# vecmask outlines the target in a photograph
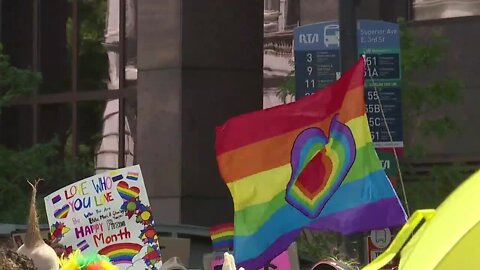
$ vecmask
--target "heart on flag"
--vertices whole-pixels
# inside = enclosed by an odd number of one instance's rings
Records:
[[[296,138],[291,154],[291,162],[292,174],[286,190],[286,198],[287,202],[310,218],[316,218],[320,213],[325,205],[341,184],[345,178],[355,159],[356,153],[356,147],[352,132],[349,127],[337,120],[338,114],[331,121],[329,130],[330,136],[327,137],[322,129],[314,127],[303,130]]]

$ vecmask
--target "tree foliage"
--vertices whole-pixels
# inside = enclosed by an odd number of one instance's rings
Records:
[[[10,60],[8,56],[3,54],[3,48],[0,43],[0,115],[2,107],[6,105],[13,100],[21,96],[31,95],[38,85],[41,79],[41,77],[39,73],[32,72],[28,70],[24,70],[14,67],[10,64]]]
[[[411,157],[420,157],[425,156],[427,150],[420,140],[427,137],[432,137],[441,139],[453,132],[459,131],[457,124],[448,114],[443,108],[446,106],[458,104],[461,99],[461,91],[463,88],[463,83],[452,74],[446,74],[442,78],[428,79],[427,75],[439,68],[445,57],[449,43],[448,39],[436,32],[432,33],[428,40],[421,40],[414,33],[404,20],[400,20],[402,73],[402,97],[404,126],[406,131],[414,131],[405,136],[406,140],[405,144],[406,150],[406,154]]]
[[[445,74],[430,80],[428,76],[440,68],[448,51],[449,40],[435,31],[428,38],[416,36],[404,20],[400,20],[401,36],[402,70],[403,77],[402,87],[404,130],[409,132],[405,142],[405,153],[408,158],[416,159],[427,157],[428,150],[426,140],[442,140],[448,135],[461,132],[461,128],[458,124],[447,112],[446,107],[458,105],[461,101],[462,96],[463,82],[455,78],[455,74]],[[405,186],[407,196],[411,209],[436,208],[468,175],[461,163],[447,164],[436,164],[431,167],[428,173],[423,175],[414,174],[415,167],[408,163],[401,163],[401,168],[409,178]]]
[[[47,180],[39,185],[39,198],[70,183],[74,180],[74,172],[78,174],[87,173],[91,170],[85,161],[66,157],[62,160],[58,159],[59,149],[61,148],[59,140],[55,139],[47,143],[41,144],[37,144],[27,150],[15,151],[0,145],[0,223],[16,223],[20,224],[25,223],[27,215],[31,189],[25,180],[31,180],[41,178]],[[40,213],[43,213],[44,204],[42,200],[37,203]],[[40,219],[45,222],[45,216],[42,214]]]
[[[104,38],[105,21],[107,8],[107,1],[101,0],[88,0],[79,2],[79,79],[79,90],[98,90],[106,88],[105,80],[108,74],[108,59],[105,48],[103,44]],[[67,22],[66,28],[67,34],[67,46],[71,60],[72,58],[72,43],[73,27],[72,18],[70,17]]]
[[[41,178],[45,179],[40,188],[39,198],[72,182],[75,176],[80,177],[88,176],[92,171],[93,160],[90,154],[84,146],[80,146],[79,157],[74,159],[68,150],[64,150],[68,147],[62,144],[55,138],[49,142],[35,145],[27,149],[10,149],[0,144],[0,223],[25,223],[27,215],[31,189],[26,180]],[[3,108],[15,99],[31,95],[38,88],[41,78],[39,73],[17,68],[11,65],[9,58],[0,51],[0,116]],[[40,200],[37,204],[41,213],[46,213],[42,210],[44,203]],[[41,221],[45,221],[45,216],[41,215]]]

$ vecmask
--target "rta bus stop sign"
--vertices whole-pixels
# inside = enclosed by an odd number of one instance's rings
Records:
[[[340,32],[338,22],[324,22],[296,28],[294,32],[294,47],[295,65],[296,87],[296,100],[302,97],[307,96],[324,87],[330,84],[340,77],[340,57],[339,44]]]
[[[398,24],[380,21],[366,20],[359,20],[357,24],[357,44],[359,56],[365,54],[365,97],[366,109],[373,142],[377,148],[403,148],[402,118],[401,105],[401,92],[400,83],[401,79],[400,58],[400,36]],[[332,83],[340,77],[341,65],[341,57],[339,48],[340,32],[338,21],[329,21],[302,26],[294,29],[294,45],[296,88],[296,100],[309,95]],[[385,125],[385,118],[388,125],[390,135]]]

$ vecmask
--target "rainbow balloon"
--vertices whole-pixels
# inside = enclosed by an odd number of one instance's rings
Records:
[[[344,124],[337,120],[338,115],[334,115],[330,125],[330,138],[327,138],[322,130],[316,127],[308,128],[299,134],[294,143],[291,155],[291,164],[292,170],[291,177],[286,190],[286,201],[310,218],[316,218],[323,209],[325,205],[338,188],[345,178],[355,159],[356,150],[355,143],[351,130]]]
[[[108,256],[111,261],[114,265],[121,264],[132,264],[133,257],[138,254],[142,247],[140,244],[132,243],[118,243],[105,247],[97,252],[101,255]]]

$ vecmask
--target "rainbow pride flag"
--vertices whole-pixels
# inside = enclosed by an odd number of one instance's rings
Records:
[[[382,168],[372,143],[365,110],[364,95],[364,61],[362,58],[336,82],[312,95],[292,103],[231,118],[222,126],[217,128],[216,151],[219,170],[232,195],[234,206],[234,246],[236,263],[246,269],[260,269],[286,249],[296,239],[303,228],[337,231],[346,234],[383,228],[399,226],[405,223],[406,215],[396,193]]]
[[[218,226],[213,226],[210,228],[210,232],[212,243],[213,251],[217,252],[233,251],[234,224],[232,223],[225,223],[227,224],[216,225]]]

